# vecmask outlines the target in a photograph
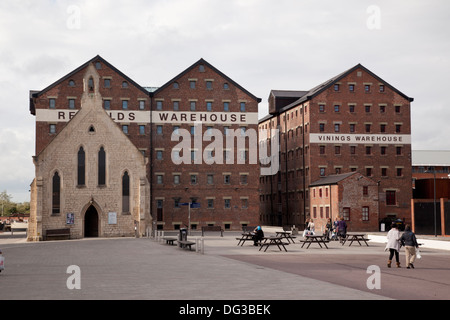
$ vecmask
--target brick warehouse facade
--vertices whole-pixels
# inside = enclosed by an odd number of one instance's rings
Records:
[[[272,90],[269,97],[269,115],[259,121],[259,128],[267,130],[266,142],[270,141],[275,129],[280,132],[279,138],[280,150],[279,154],[280,170],[277,174],[260,178],[261,219],[263,224],[280,225],[297,225],[302,228],[307,218],[319,219],[319,224],[323,224],[326,219],[344,215],[351,230],[368,230],[367,225],[389,216],[410,220],[411,180],[411,124],[410,103],[414,100],[408,97],[363,66],[359,64],[354,67],[308,91],[292,91]],[[313,207],[317,200],[312,200],[311,189],[319,180],[331,175],[346,173],[356,171],[376,182],[378,188],[375,199],[378,203],[378,209],[363,213],[357,202],[350,206],[342,203],[327,217],[325,208],[323,217],[314,213]],[[361,186],[360,191],[362,198],[364,190]]]
[[[131,235],[132,222],[141,235],[152,226],[161,229],[175,229],[188,224],[193,228],[212,224],[235,230],[246,224],[256,224],[259,220],[258,184],[259,163],[249,163],[250,142],[239,148],[237,143],[229,148],[224,137],[224,156],[233,157],[236,161],[224,164],[207,164],[207,158],[215,156],[216,151],[207,151],[211,143],[206,137],[200,145],[193,143],[185,153],[191,152],[195,155],[203,155],[203,161],[190,161],[177,165],[172,160],[172,154],[179,141],[171,141],[173,130],[190,132],[192,126],[203,132],[214,129],[223,132],[234,133],[257,131],[258,99],[231,79],[202,59],[160,88],[143,88],[101,57],[97,56],[43,90],[30,92],[30,113],[36,116],[36,176],[32,186],[32,217],[34,221],[34,239],[42,238],[47,229],[69,227],[74,238],[86,236],[87,214],[95,210],[98,216],[97,236]],[[120,131],[121,146],[131,143],[140,155],[138,162],[133,148],[123,150],[111,141],[107,144],[96,131],[95,127],[103,124],[92,119],[87,136],[79,133],[74,141],[68,139],[77,131],[72,124],[86,104],[93,104],[100,108],[109,120],[110,136],[117,136],[116,128]],[[80,184],[75,173],[79,167],[79,154],[73,150],[61,152],[68,155],[63,166],[47,154],[56,147],[67,149],[66,141],[84,147],[87,186]],[[124,161],[142,163],[133,169],[122,168],[118,176],[123,177],[124,173],[130,174],[129,188],[130,208],[122,212],[123,185],[111,173],[120,169],[114,165]],[[57,194],[52,188],[54,173],[63,174]],[[115,214],[119,230],[108,229],[109,214]],[[103,159],[104,184],[95,183],[100,171],[100,159]],[[90,88],[95,92],[96,102],[88,102],[84,97]],[[181,204],[195,202],[189,220],[187,207]],[[75,225],[67,224],[69,212],[75,219]],[[247,159],[241,165],[236,159],[240,155]],[[146,177],[141,177],[139,166],[144,166]],[[129,212],[132,216],[123,223],[121,218]],[[95,70],[88,78],[86,70]],[[106,202],[103,198],[106,194],[110,195]]]
[[[226,230],[241,230],[243,225],[254,225],[259,223],[259,201],[258,194],[259,164],[250,162],[250,138],[246,138],[245,146],[239,148],[237,140],[242,134],[253,132],[256,134],[258,129],[258,104],[260,100],[208,63],[202,59],[168,82],[153,93],[152,132],[152,170],[151,174],[152,184],[152,209],[155,213],[157,229],[177,229],[186,225],[196,230],[205,225],[220,225]],[[182,130],[190,136],[181,139],[191,138],[191,143],[184,149],[177,148]],[[208,148],[213,140],[224,145],[214,150]],[[184,157],[186,161],[182,164],[175,164],[171,157],[179,158]],[[197,203],[199,207],[189,210],[187,203]],[[234,144],[230,145],[226,139],[234,134],[237,138],[232,138]],[[211,164],[206,163],[216,157],[221,157],[222,161],[218,160]],[[198,135],[202,141],[195,143],[194,133]],[[239,158],[243,156],[244,163],[239,165]],[[202,126],[195,126],[199,121],[203,122]]]

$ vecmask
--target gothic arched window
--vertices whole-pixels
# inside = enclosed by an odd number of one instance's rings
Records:
[[[125,213],[129,213],[130,211],[130,180],[128,172],[125,172],[122,178],[122,212]]]
[[[59,172],[55,172],[52,179],[52,214],[55,215],[60,214],[60,204],[61,188],[61,184],[60,177],[58,173]]]
[[[105,151],[103,147],[101,147],[98,153],[98,185],[100,186],[104,186],[106,183],[106,155]]]
[[[78,180],[78,186],[84,186],[85,184],[85,152],[82,146],[79,150],[78,153],[78,168],[77,172]]]

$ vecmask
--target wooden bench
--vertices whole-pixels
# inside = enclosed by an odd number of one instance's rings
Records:
[[[166,242],[166,244],[170,245],[174,245],[174,242],[178,240],[178,238],[176,237],[163,237],[163,240],[167,241]]]
[[[58,238],[65,238],[70,239],[70,228],[65,228],[61,229],[50,229],[46,230],[46,241],[49,238],[57,237]]]
[[[196,244],[195,242],[182,240],[181,242],[181,240],[177,240],[177,241],[181,246],[181,248],[186,249],[184,248],[189,248],[189,250],[191,250],[191,246]]]
[[[223,237],[223,229],[219,226],[203,226],[202,229],[202,236],[204,236],[204,232],[209,231],[220,231],[221,233],[221,237]]]

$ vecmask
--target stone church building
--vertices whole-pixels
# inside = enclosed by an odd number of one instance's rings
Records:
[[[31,211],[28,236],[28,241],[38,241],[46,238],[46,229],[70,229],[70,238],[138,236],[145,234],[151,228],[152,220],[150,213],[150,185],[146,174],[148,159],[136,146],[104,109],[104,98],[101,94],[102,80],[98,69],[92,61],[77,72],[77,85],[81,93],[76,102],[80,104],[77,112],[72,115],[68,122],[54,124],[64,126],[45,146],[37,150],[34,158],[35,170],[35,178],[31,186]],[[46,96],[57,95],[58,85],[45,91]],[[64,79],[62,86],[72,86],[72,80]]]

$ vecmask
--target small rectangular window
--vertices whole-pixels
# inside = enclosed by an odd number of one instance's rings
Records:
[[[55,109],[56,107],[56,100],[54,98],[50,98],[49,101],[49,108],[51,109]]]
[[[364,221],[368,221],[369,219],[369,207],[366,206],[362,208],[362,220]]]
[[[122,108],[123,110],[127,110],[128,108],[128,100],[122,100]]]

